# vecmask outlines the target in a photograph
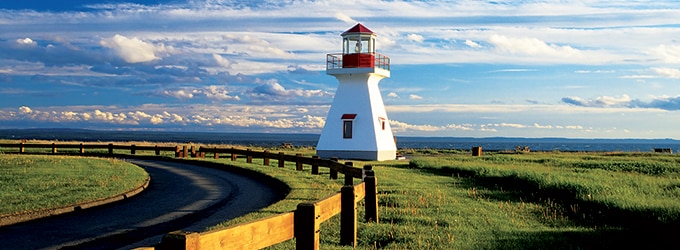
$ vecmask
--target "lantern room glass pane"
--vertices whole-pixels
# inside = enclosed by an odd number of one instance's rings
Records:
[[[351,35],[343,38],[343,54],[366,53],[375,53],[375,37],[368,35],[360,36],[362,35]]]

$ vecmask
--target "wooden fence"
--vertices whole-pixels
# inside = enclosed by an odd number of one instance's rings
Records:
[[[378,222],[376,178],[370,166],[366,166],[364,181],[357,185],[353,185],[352,178],[345,178],[345,184],[339,193],[317,201],[300,203],[295,211],[272,216],[252,222],[237,225],[224,229],[202,232],[185,232],[177,231],[165,235],[159,245],[139,249],[184,249],[188,250],[209,249],[258,249],[268,247],[291,239],[296,238],[296,249],[319,249],[319,238],[322,222],[340,214],[340,237],[339,241],[340,245],[356,246],[357,240],[357,203],[363,199],[365,203],[365,221]]]
[[[50,149],[53,154],[57,154],[59,149],[79,149],[79,154],[85,154],[86,150],[99,149],[107,149],[109,155],[114,155],[114,150],[128,150],[133,156],[139,151],[154,151],[155,155],[159,155],[163,152],[170,152],[174,153],[175,157],[196,157],[201,158],[205,157],[206,153],[211,153],[215,159],[219,159],[221,154],[228,154],[234,162],[240,155],[246,157],[247,163],[252,163],[254,158],[259,158],[263,160],[263,165],[270,165],[270,160],[274,159],[278,161],[278,167],[284,168],[286,161],[295,162],[297,170],[301,170],[304,164],[311,165],[312,169],[312,174],[318,174],[319,167],[326,167],[330,169],[330,179],[338,179],[338,172],[357,178],[363,178],[362,169],[353,167],[349,164],[340,163],[337,159],[321,159],[316,156],[308,157],[304,157],[300,154],[292,155],[287,155],[283,152],[274,153],[267,151],[260,152],[249,149],[224,148],[216,147],[202,147],[185,145],[181,146],[136,145],[100,144],[86,144],[82,143],[78,144],[56,143],[49,144],[5,143],[0,143],[0,149],[5,148],[17,148],[19,153],[26,153],[26,148],[35,148]]]
[[[319,249],[320,224],[340,213],[340,228],[341,236],[339,240],[341,245],[356,246],[357,240],[357,203],[364,198],[365,210],[365,221],[378,223],[377,180],[371,166],[366,164],[363,169],[354,167],[352,162],[341,163],[336,159],[322,159],[318,157],[304,157],[300,154],[288,155],[282,152],[272,153],[267,151],[259,152],[247,149],[183,146],[150,146],[99,144],[53,144],[0,143],[0,149],[9,148],[17,148],[19,153],[25,153],[25,148],[51,148],[53,155],[60,149],[79,149],[79,154],[85,154],[85,149],[108,149],[108,155],[114,155],[114,150],[128,150],[133,156],[138,151],[154,151],[155,155],[160,155],[161,150],[175,152],[175,157],[205,157],[205,153],[211,153],[216,160],[222,154],[228,154],[234,162],[239,155],[244,156],[248,163],[252,163],[254,158],[261,158],[264,165],[270,165],[270,159],[278,160],[278,167],[284,168],[285,161],[295,162],[296,170],[303,170],[303,164],[312,165],[312,174],[319,174],[319,167],[326,167],[330,169],[330,179],[338,179],[338,173],[344,174],[344,184],[339,193],[317,201],[300,203],[295,211],[269,217],[253,222],[241,224],[224,229],[205,232],[173,232],[164,236],[162,241],[157,247],[146,247],[138,249],[256,249],[271,246],[296,237],[296,249]],[[361,178],[362,182],[355,186],[353,178]]]

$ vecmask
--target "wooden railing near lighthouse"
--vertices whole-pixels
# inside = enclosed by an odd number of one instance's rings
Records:
[[[0,143],[0,152],[10,153],[15,152],[20,154],[35,153],[68,154],[85,155],[87,150],[96,150],[89,155],[98,155],[121,156],[120,150],[124,150],[135,156],[140,151],[153,151],[156,156],[168,151],[174,153],[174,157],[205,157],[207,152],[217,159],[222,155],[228,155],[233,162],[240,156],[245,158],[247,163],[252,163],[254,158],[261,158],[263,165],[270,165],[270,159],[278,160],[278,167],[283,168],[286,161],[295,163],[296,170],[303,171],[303,164],[311,165],[311,174],[319,174],[319,167],[326,167],[330,169],[329,175],[331,179],[338,179],[338,173],[344,174],[344,185],[338,193],[317,201],[300,203],[294,211],[276,215],[248,223],[240,224],[224,229],[205,232],[172,232],[164,236],[162,241],[158,246],[143,247],[137,249],[257,249],[271,246],[296,237],[296,249],[319,249],[321,224],[340,213],[340,245],[357,246],[357,202],[364,200],[365,222],[378,222],[377,180],[371,166],[367,165],[362,168],[354,167],[352,162],[341,163],[336,159],[321,159],[317,157],[305,157],[300,154],[288,155],[283,152],[273,153],[266,151],[259,152],[248,149],[183,146],[133,145],[69,143],[34,144],[23,143]],[[363,180],[358,184],[354,184],[355,177]],[[27,153],[26,148],[37,150]]]

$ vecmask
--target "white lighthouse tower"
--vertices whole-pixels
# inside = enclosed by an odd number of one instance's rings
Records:
[[[376,34],[360,23],[341,34],[343,41],[343,52],[339,54],[327,54],[327,74],[335,76],[339,82],[337,90],[317,145],[317,155],[322,158],[337,157],[343,159],[381,160],[396,159],[396,144],[389,123],[378,84],[381,79],[390,77],[390,58],[376,52],[375,42]]]

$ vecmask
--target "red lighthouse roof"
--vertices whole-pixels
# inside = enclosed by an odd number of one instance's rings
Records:
[[[348,33],[364,33],[375,34],[374,32],[364,26],[360,23],[357,24],[340,35],[345,35]]]

